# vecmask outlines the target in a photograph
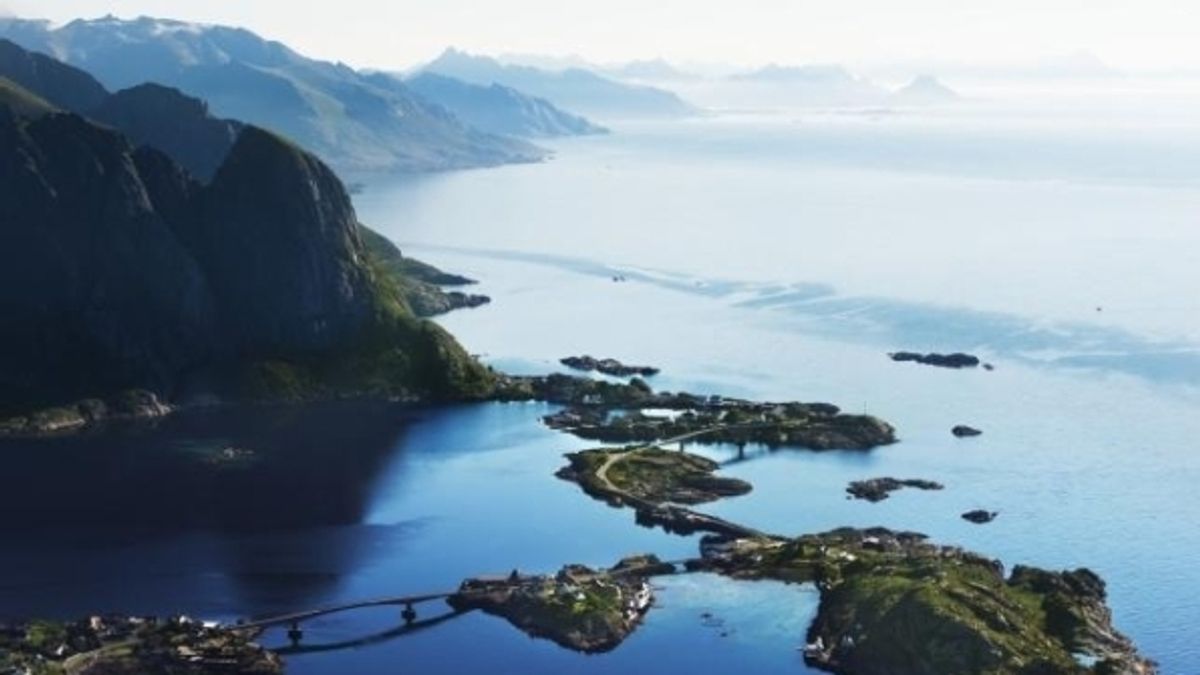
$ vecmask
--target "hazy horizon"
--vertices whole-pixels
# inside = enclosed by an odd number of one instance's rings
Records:
[[[383,7],[363,0],[301,8],[275,0],[244,1],[216,0],[183,9],[169,0],[57,0],[52,4],[31,0],[0,1],[0,14],[60,22],[113,14],[125,19],[147,16],[243,27],[286,44],[307,55],[360,67],[400,69],[430,60],[449,46],[489,56],[514,53],[579,58],[601,64],[660,58],[677,63],[700,63],[747,67],[766,64],[841,63],[861,68],[907,68],[914,71],[965,68],[1070,66],[1078,54],[1093,57],[1117,70],[1133,72],[1200,69],[1200,46],[1192,38],[1200,29],[1200,14],[1169,0],[1086,2],[1081,0],[1015,1],[996,9],[947,0],[917,0],[902,7],[875,0],[853,0],[836,4],[779,0],[747,0],[738,3],[667,0],[650,7],[631,0],[614,0],[603,5],[519,0],[503,7],[451,0],[427,7],[405,2]]]

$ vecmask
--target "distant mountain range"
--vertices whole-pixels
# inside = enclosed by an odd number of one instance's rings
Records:
[[[202,102],[160,85],[140,85],[113,95],[86,73],[0,39],[0,308],[0,433],[42,431],[82,425],[131,406],[156,409],[145,397],[117,393],[142,388],[172,400],[202,394],[239,398],[292,399],[352,395],[468,397],[486,393],[492,379],[447,333],[415,316],[406,293],[428,280],[460,282],[402,257],[394,246],[360,226],[343,184],[323,162],[287,140],[252,125],[211,117]],[[4,416],[57,405],[54,411],[4,420]],[[196,180],[189,166],[209,174],[208,180]]]
[[[959,94],[942,83],[934,77],[929,75],[922,75],[915,78],[908,84],[892,93],[888,101],[893,104],[907,106],[939,105],[957,102],[962,99]]]
[[[732,83],[764,89],[773,89],[793,103],[820,105],[876,105],[882,103],[888,96],[887,90],[863,78],[856,77],[843,67],[835,64],[816,64],[793,66],[771,64],[752,71],[733,75],[728,78]]]
[[[545,99],[529,96],[515,89],[495,83],[485,86],[430,72],[421,72],[404,81],[408,87],[426,99],[447,109],[465,123],[489,133],[528,138],[599,134],[608,131],[583,117],[563,111]],[[393,77],[387,74],[378,77]]]
[[[434,73],[481,85],[500,84],[547,100],[555,105],[602,121],[627,118],[674,118],[695,114],[697,110],[672,92],[652,87],[627,84],[610,79],[583,68],[568,68],[564,70],[549,70],[530,66],[505,64],[491,57],[474,55],[451,48],[442,53],[438,58],[421,68],[421,72]]]
[[[56,29],[44,21],[0,19],[0,34],[27,49],[43,52],[93,73],[107,88],[120,89],[151,81],[170,86],[206,100],[217,115],[234,118],[283,133],[340,167],[358,169],[439,170],[542,160],[547,153],[528,142],[481,131],[461,122],[451,113],[416,94],[399,79],[373,77],[343,65],[306,58],[277,42],[268,41],[246,30],[150,18],[124,20],[108,17],[95,20],[77,20]]]

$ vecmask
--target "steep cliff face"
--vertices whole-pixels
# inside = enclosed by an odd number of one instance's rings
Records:
[[[284,349],[306,351],[329,348],[363,323],[371,308],[371,290],[356,218],[347,193],[332,172],[312,156],[268,132],[250,126],[244,130],[210,186],[200,196],[196,218],[185,225],[183,236],[207,275],[220,304],[222,324],[238,349],[251,354]]]
[[[198,266],[154,208],[127,140],[71,114],[53,114],[25,122],[6,108],[0,115],[0,308],[0,395],[8,405],[49,403],[65,397],[140,385],[166,389],[179,369],[202,357],[209,337],[212,299]]]

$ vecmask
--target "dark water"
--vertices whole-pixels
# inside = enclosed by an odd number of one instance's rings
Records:
[[[696,542],[636,527],[630,514],[594,502],[551,474],[575,443],[536,423],[550,408],[539,405],[480,405],[438,410],[415,410],[383,405],[342,404],[293,408],[217,409],[185,412],[152,426],[117,427],[84,437],[0,443],[6,458],[0,573],[0,615],[75,618],[99,612],[189,615],[228,620],[386,595],[451,590],[466,576],[512,569],[551,570],[570,560],[603,566],[630,552],[646,550],[674,556],[694,555]],[[794,649],[815,609],[815,594],[805,588],[731,582],[713,576],[663,580],[656,609],[641,632],[615,653],[589,658],[528,638],[498,620],[480,615],[454,616],[440,603],[422,606],[419,624],[404,630],[397,610],[383,609],[328,617],[307,624],[303,649],[288,655],[289,673],[394,672],[398,663],[419,664],[424,672],[462,672],[475,669],[519,673],[640,671],[651,663],[706,672],[726,672],[735,667],[802,669]],[[212,463],[213,454],[228,446],[254,451],[254,459],[230,464]],[[266,635],[268,644],[286,646],[282,634]]]

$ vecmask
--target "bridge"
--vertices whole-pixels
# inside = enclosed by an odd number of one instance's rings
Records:
[[[302,623],[319,617],[365,609],[383,607],[403,607],[401,617],[404,621],[404,628],[386,632],[384,636],[395,636],[426,625],[431,626],[458,615],[457,610],[427,622],[417,622],[416,605],[476,593],[493,592],[498,589],[515,588],[543,577],[538,575],[532,576],[518,576],[512,577],[496,577],[510,579],[505,583],[500,583],[483,590],[459,589],[450,591],[387,597],[351,602],[246,621],[240,620],[229,628],[235,630],[261,630],[275,627],[288,626],[287,635],[296,651],[303,636]],[[656,565],[598,571],[592,578],[621,576],[651,571]],[[658,565],[667,564],[676,568],[687,563],[688,559],[661,561]],[[335,649],[339,646],[328,646],[323,649]]]
[[[772,422],[749,422],[745,423],[717,425],[681,434],[668,438],[652,442],[651,445],[657,447],[679,444],[679,448],[682,452],[686,441],[713,433],[729,430],[749,430],[777,426]],[[741,447],[745,445],[744,443],[736,443]]]

